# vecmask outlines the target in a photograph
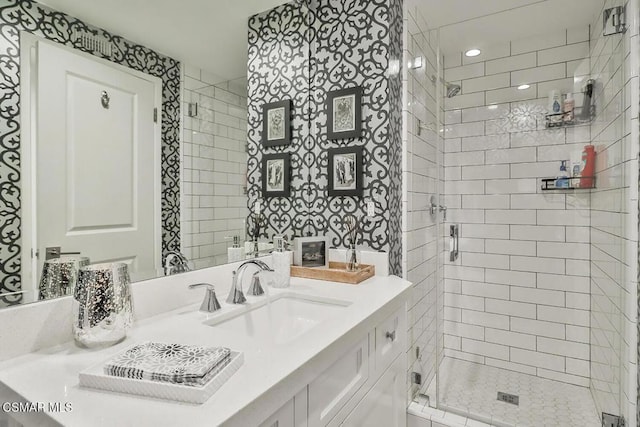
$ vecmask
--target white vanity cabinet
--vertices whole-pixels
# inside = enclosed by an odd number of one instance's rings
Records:
[[[309,421],[308,427],[320,427],[325,426],[365,383],[369,377],[369,333],[362,340],[334,363],[308,386]]]
[[[399,356],[362,400],[340,425],[347,427],[375,426],[386,427],[401,427],[406,426],[406,367],[405,358]]]
[[[288,401],[277,411],[266,420],[259,425],[259,427],[307,427],[307,392],[306,388]]]
[[[338,426],[406,427],[407,369],[406,357],[407,335],[406,307],[403,303],[389,316],[379,322],[314,379],[295,399],[295,405],[290,401],[260,426],[265,427],[280,427],[292,425],[313,427]],[[292,424],[285,424],[284,419],[290,420],[293,413],[302,414],[306,408],[307,418]],[[301,396],[306,393],[306,402]],[[283,420],[275,424],[279,418]]]
[[[286,403],[277,411],[266,420],[261,423],[259,427],[295,427],[295,398],[293,398]]]

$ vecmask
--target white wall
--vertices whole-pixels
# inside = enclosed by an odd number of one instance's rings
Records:
[[[590,126],[553,130],[545,129],[544,117],[549,90],[581,92],[583,76],[588,73],[589,33],[587,26],[526,39],[510,41],[485,49],[480,57],[468,58],[461,53],[445,57],[445,80],[463,85],[461,95],[446,100],[445,151],[446,203],[450,209],[447,224],[460,224],[460,258],[452,264],[445,255],[445,355],[583,386],[589,386],[589,307],[589,255],[590,191],[541,193],[540,178],[557,176],[561,160],[569,159],[572,153],[579,153],[590,140]],[[517,90],[518,85],[530,84],[528,90]],[[576,95],[577,106],[582,104],[582,96]]]
[[[246,147],[247,139],[247,109],[246,80],[221,82],[204,71],[187,65],[183,66],[182,91],[183,126],[181,164],[182,175],[181,208],[181,236],[182,252],[200,268],[227,263],[227,249],[232,242],[224,237],[238,235],[244,240],[244,222],[247,215],[246,177],[247,161]],[[188,117],[188,103],[198,103],[198,116]]]
[[[408,328],[408,373],[417,372],[422,375],[422,387],[409,386],[410,400],[414,392],[424,391],[435,375],[436,359],[436,344],[442,345],[442,339],[436,340],[436,321],[438,310],[442,311],[442,299],[438,308],[436,294],[437,290],[442,288],[442,275],[438,273],[437,223],[428,210],[431,195],[438,194],[442,175],[438,170],[437,156],[441,156],[441,140],[436,131],[423,131],[418,136],[417,127],[418,119],[436,129],[440,129],[443,115],[436,94],[438,86],[431,81],[431,76],[437,75],[437,32],[429,31],[427,23],[410,0],[405,3],[404,24],[403,111],[404,124],[403,141],[403,276],[413,283],[413,294],[410,304]],[[406,65],[417,57],[423,57],[423,67],[410,70]],[[421,357],[416,357],[416,347],[420,347]]]

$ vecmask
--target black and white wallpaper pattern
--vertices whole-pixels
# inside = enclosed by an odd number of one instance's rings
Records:
[[[180,62],[151,50],[30,0],[3,0],[0,6],[0,214],[3,218],[0,223],[0,306],[20,303],[21,295],[1,296],[3,293],[19,291],[21,287],[20,278],[21,236],[20,141],[20,31],[25,31],[42,38],[72,47],[162,79],[162,227],[163,231],[162,244],[163,253],[180,248],[179,231],[179,179],[180,143],[179,139],[180,111]],[[110,56],[88,49],[72,37],[75,32],[91,33],[107,40],[112,44],[112,51]]]
[[[261,128],[260,113],[262,103],[280,100],[272,97],[274,88],[288,87],[294,92],[286,91],[281,96],[294,96],[294,143],[277,151],[292,152],[293,192],[290,199],[271,199],[265,212],[271,225],[272,219],[286,222],[301,218],[293,227],[295,235],[329,235],[334,247],[346,247],[344,218],[351,214],[359,218],[361,227],[359,243],[374,250],[390,251],[391,273],[401,275],[401,242],[389,236],[400,236],[401,206],[401,114],[402,108],[400,62],[396,62],[397,74],[390,73],[389,66],[394,56],[399,59],[402,51],[402,0],[312,0],[301,6],[291,3],[250,19],[249,42],[249,98],[258,102],[250,108],[249,119],[249,208],[260,194],[260,175],[258,166],[263,152],[270,152],[259,145]],[[361,145],[364,149],[364,197],[328,197],[328,148]],[[359,138],[351,140],[327,140],[327,92],[356,86],[363,87],[362,108],[363,131]],[[308,43],[308,63],[302,64],[289,58],[287,54],[276,56],[268,54],[276,39],[285,47],[297,41],[299,46]],[[290,81],[295,72],[308,78],[306,88],[301,78],[299,86],[272,83],[274,75],[283,80],[286,71]],[[306,15],[307,28],[303,31],[300,25],[282,26],[283,21],[301,15]],[[375,203],[376,216],[366,217],[366,203],[369,199]],[[296,120],[307,121],[306,134],[297,127]],[[296,71],[290,64],[302,65]]]
[[[403,32],[403,5],[402,0],[390,0],[389,20],[390,24],[390,46],[389,51],[390,63],[388,68],[389,72],[389,101],[390,105],[389,138],[390,197],[389,208],[392,213],[398,213],[390,215],[389,232],[390,236],[402,236],[402,128],[403,124],[402,113],[403,108],[402,87],[403,46],[402,42]],[[389,252],[391,273],[402,277],[402,238],[391,239]]]
[[[267,227],[260,232],[263,237],[271,237],[275,234],[282,234],[299,236],[303,235],[308,212],[307,181],[309,168],[315,160],[307,154],[312,146],[309,131],[309,74],[308,9],[305,4],[287,3],[250,18],[248,24],[248,160],[247,184],[248,206],[251,211],[259,198],[267,221]],[[292,100],[291,135],[291,145],[266,148],[262,146],[262,114],[263,104],[287,100]],[[262,198],[261,164],[263,154],[291,153],[291,197]]]

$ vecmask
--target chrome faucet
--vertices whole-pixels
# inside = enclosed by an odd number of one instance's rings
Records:
[[[267,264],[259,260],[249,260],[242,263],[237,270],[233,272],[232,287],[226,301],[227,303],[240,304],[246,302],[242,287],[243,281],[242,281],[244,272],[246,268],[252,265],[256,266],[258,268],[258,272],[254,273],[250,287],[249,292],[250,295],[260,295],[265,294],[260,282],[259,273],[265,271],[273,271]]]
[[[169,251],[165,257],[164,266],[164,272],[165,276],[184,272],[191,271],[191,269],[188,264],[188,259],[181,253],[177,251]],[[177,264],[176,262],[174,266],[174,260],[177,260]]]

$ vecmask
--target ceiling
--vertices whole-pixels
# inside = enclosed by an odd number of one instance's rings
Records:
[[[189,64],[206,70],[223,81],[246,76],[247,35],[246,26],[248,17],[281,4],[286,0],[140,0],[40,0],[44,4]],[[603,0],[407,0],[417,5],[431,28],[441,28],[440,40],[443,53],[454,53],[473,47],[481,47],[505,40],[512,40],[578,26],[591,24],[602,7]]]
[[[218,77],[221,81],[235,79],[246,75],[247,47],[247,23],[248,17],[284,3],[284,0],[89,0],[39,0],[40,2],[65,13],[189,64],[206,70]]]
[[[537,35],[554,32],[558,30],[588,25],[592,23],[603,6],[605,0],[436,0],[414,0],[431,29],[440,28],[440,45],[444,54],[456,53],[474,47],[481,47],[507,40],[515,40]]]

